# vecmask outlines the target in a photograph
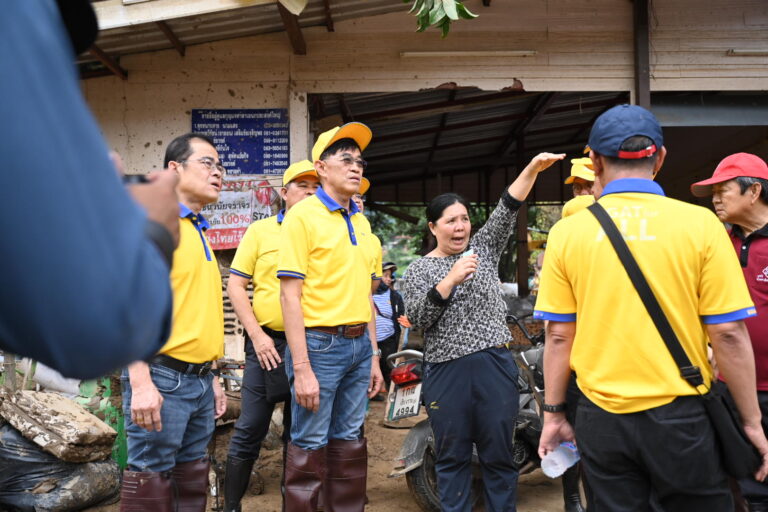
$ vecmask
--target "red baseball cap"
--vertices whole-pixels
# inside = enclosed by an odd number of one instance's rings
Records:
[[[712,185],[734,179],[740,177],[750,177],[768,180],[768,166],[764,160],[755,155],[747,153],[738,153],[727,156],[719,163],[711,178],[691,184],[691,193],[697,197],[705,197],[712,194]]]

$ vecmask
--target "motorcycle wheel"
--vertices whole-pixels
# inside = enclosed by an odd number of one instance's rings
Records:
[[[432,447],[427,447],[421,466],[405,474],[409,490],[419,508],[425,512],[441,512],[440,500],[437,485],[437,478],[435,466],[436,457]],[[473,476],[471,501],[473,511],[480,505],[483,490],[481,480]]]

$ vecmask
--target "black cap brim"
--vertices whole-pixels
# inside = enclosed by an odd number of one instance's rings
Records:
[[[96,40],[98,33],[98,22],[94,10],[89,0],[57,0],[57,4],[63,21],[73,46],[76,55],[81,54],[92,46]]]

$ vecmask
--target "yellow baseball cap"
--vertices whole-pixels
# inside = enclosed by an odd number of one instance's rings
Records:
[[[370,182],[367,178],[363,177],[361,181],[358,193],[361,195],[365,195],[365,193],[369,190],[370,186]]]
[[[319,135],[312,149],[312,160],[315,161],[319,160],[322,153],[336,141],[346,138],[352,138],[358,145],[361,152],[367,147],[372,138],[372,131],[367,125],[357,122],[350,122],[327,131]]]
[[[308,175],[317,176],[313,163],[308,160],[301,160],[303,161],[296,162],[290,165],[283,174],[283,186],[285,186],[292,181],[301,176]]]
[[[591,159],[587,157],[583,158],[579,158],[571,159],[572,167],[570,176],[563,182],[566,184],[572,184],[576,177],[592,182],[596,181],[593,169],[593,165]]]

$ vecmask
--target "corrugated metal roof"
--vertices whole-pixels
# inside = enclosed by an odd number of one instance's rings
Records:
[[[176,18],[165,21],[183,46],[283,31],[284,27],[276,4],[268,4],[234,9],[199,15]],[[154,22],[105,30],[101,31],[96,43],[104,52],[113,57],[158,50],[173,49],[173,45]],[[330,0],[330,9],[333,22],[384,14],[408,9],[408,5],[392,0]],[[310,0],[306,8],[299,17],[299,27],[326,26],[326,14],[323,0]],[[95,58],[86,53],[81,56],[79,62],[84,63],[94,62]]]
[[[530,93],[522,91],[490,92],[473,89],[437,89],[410,93],[323,94],[310,96],[311,116],[318,130],[325,129],[329,120],[338,119],[366,122],[375,134],[365,153],[369,166],[366,174],[375,186],[370,195],[377,202],[396,201],[395,183],[401,190],[416,187],[427,180],[427,197],[434,195],[438,171],[443,177],[473,175],[472,181],[482,181],[481,176],[501,167],[513,167],[517,160],[517,137],[524,128],[525,162],[540,151],[566,152],[577,157],[586,141],[588,129],[595,117],[612,105],[628,101],[627,94],[618,92],[550,93]],[[464,191],[471,200],[481,200],[479,189]],[[548,100],[542,113],[536,111],[544,100]],[[559,200],[558,196],[539,200]]]

